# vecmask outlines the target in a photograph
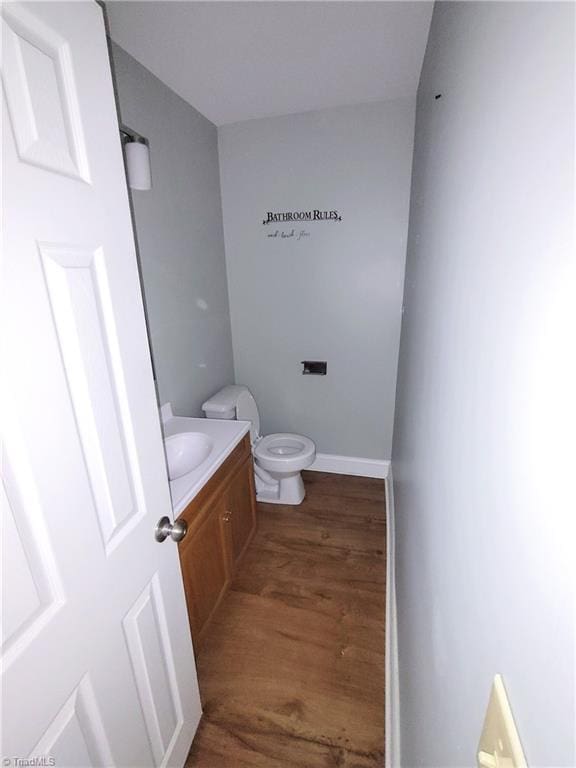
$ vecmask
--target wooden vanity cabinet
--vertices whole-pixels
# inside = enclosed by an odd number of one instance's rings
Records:
[[[256,506],[252,458],[249,438],[247,434],[203,488],[178,517],[187,521],[188,532],[178,546],[191,630],[194,641],[198,642],[219,604],[226,592],[237,565],[256,530]]]

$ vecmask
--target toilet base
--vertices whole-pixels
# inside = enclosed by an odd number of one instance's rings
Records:
[[[261,483],[256,474],[256,495],[257,501],[264,503],[268,503],[290,505],[298,505],[302,503],[305,497],[305,488],[300,472],[289,474],[282,474],[270,472],[269,474],[277,481],[276,487],[272,487],[268,484]]]

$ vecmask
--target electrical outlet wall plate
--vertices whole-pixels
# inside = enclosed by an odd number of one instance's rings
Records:
[[[478,768],[527,768],[527,764],[501,675],[497,674],[494,679],[483,728],[478,747],[477,760]]]

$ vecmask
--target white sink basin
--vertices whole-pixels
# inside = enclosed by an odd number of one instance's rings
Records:
[[[182,476],[197,468],[209,455],[213,446],[213,441],[208,435],[198,432],[183,432],[164,439],[169,478],[173,480]]]

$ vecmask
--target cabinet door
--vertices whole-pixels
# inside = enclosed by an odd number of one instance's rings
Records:
[[[229,583],[229,571],[223,526],[226,509],[225,499],[221,498],[213,505],[198,529],[190,532],[179,545],[181,565],[190,621],[193,637],[197,639],[206,623],[220,601]]]
[[[227,513],[228,538],[231,562],[233,567],[244,551],[256,528],[256,510],[252,458],[248,457],[231,482],[227,492]]]

